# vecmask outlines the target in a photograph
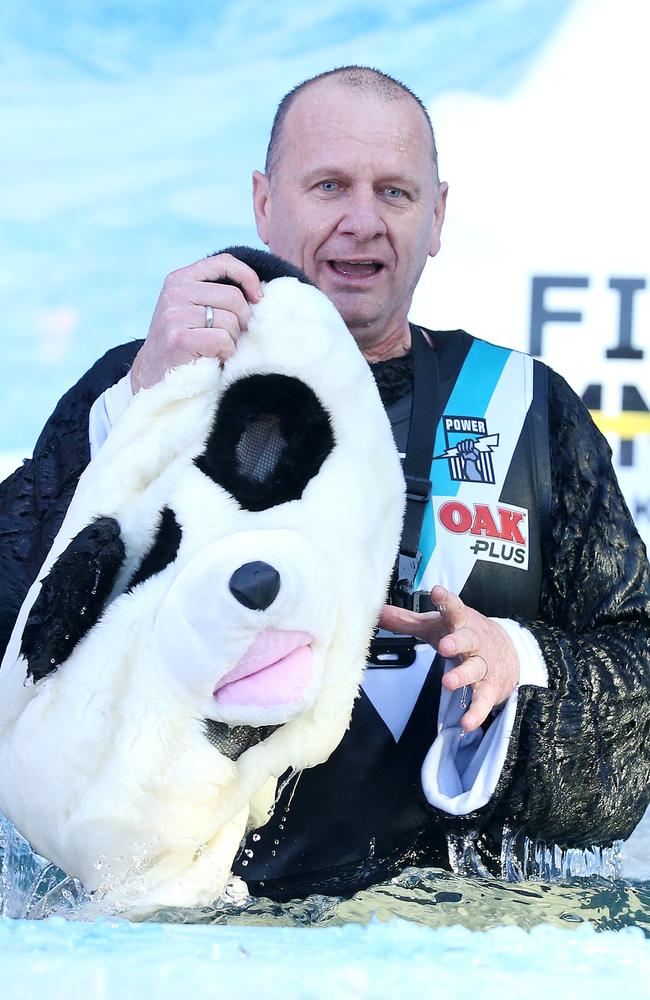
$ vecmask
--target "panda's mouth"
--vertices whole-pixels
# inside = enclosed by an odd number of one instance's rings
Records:
[[[260,633],[232,670],[220,678],[212,694],[218,705],[257,708],[269,708],[294,704],[301,701],[313,678],[313,657],[312,644],[314,637],[307,632],[275,629],[269,628]]]
[[[273,725],[256,727],[243,725],[230,726],[226,723],[208,719],[204,720],[205,733],[210,743],[222,754],[235,762],[245,751],[269,737],[280,725]]]

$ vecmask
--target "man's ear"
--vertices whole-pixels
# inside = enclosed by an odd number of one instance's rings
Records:
[[[270,207],[270,184],[268,176],[258,171],[253,171],[253,205],[258,235],[265,245],[269,245]]]
[[[437,202],[434,211],[434,219],[428,256],[434,257],[440,249],[441,243],[441,231],[445,216],[446,204],[448,190],[448,186],[447,182],[440,182]]]

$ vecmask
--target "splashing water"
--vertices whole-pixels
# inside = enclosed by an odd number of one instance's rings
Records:
[[[622,880],[619,847],[586,851],[563,851],[506,833],[501,860],[502,879],[493,878],[482,865],[472,837],[450,839],[451,871],[409,868],[396,877],[358,893],[350,899],[317,895],[281,904],[264,898],[250,897],[242,880],[232,879],[221,898],[211,906],[198,908],[160,908],[146,919],[163,923],[301,927],[341,926],[397,917],[433,927],[461,924],[475,931],[507,924],[531,928],[543,922],[561,926],[587,922],[601,930],[636,926],[650,937],[650,883]],[[104,915],[100,903],[87,896],[80,883],[34,852],[8,820],[0,816],[0,917],[40,919],[55,915],[82,922]]]
[[[79,882],[67,875],[47,860],[32,852],[29,844],[16,830],[9,820],[0,813],[0,915],[15,918],[38,918],[54,914],[70,913],[88,898]]]
[[[622,842],[616,842],[610,847],[595,846],[588,849],[563,849],[556,845],[548,845],[542,841],[534,840],[506,828],[503,837],[500,862],[501,878],[509,883],[531,880],[556,881],[574,877],[586,878],[592,876],[613,880],[622,878]],[[450,864],[455,874],[491,878],[475,846],[476,834],[470,834],[463,836],[448,836]]]
[[[411,868],[392,879],[346,899],[315,895],[283,904],[249,897],[244,883],[235,879],[218,902],[202,909],[161,909],[140,924],[102,915],[77,882],[33,852],[8,821],[0,818],[0,978],[3,1000],[19,1000],[47,993],[48,1000],[84,1000],[117,996],[124,1000],[191,994],[194,1000],[220,995],[265,996],[266,1000],[286,1000],[288,995],[328,1000],[332,995],[391,1000],[398,995],[428,995],[457,996],[480,991],[483,1000],[502,1000],[517,982],[516,995],[534,1000],[583,994],[598,1000],[620,993],[628,997],[644,996],[650,979],[650,882],[628,882],[595,874],[573,878],[577,860],[529,843],[527,854],[511,835],[504,843],[502,866],[521,881],[501,881],[480,873],[471,841],[455,843],[455,872]],[[561,871],[563,881],[522,881],[528,864],[545,877]],[[611,873],[617,859],[594,855],[579,862],[585,866],[601,864]]]

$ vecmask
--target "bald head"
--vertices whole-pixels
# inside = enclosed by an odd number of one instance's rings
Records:
[[[414,103],[420,110],[423,121],[430,137],[432,158],[436,187],[438,183],[437,151],[433,129],[427,109],[420,99],[406,86],[392,77],[378,70],[361,66],[345,66],[322,73],[299,84],[286,94],[278,106],[272,126],[265,164],[265,173],[270,176],[273,172],[281,155],[285,122],[288,114],[297,97],[308,89],[313,88],[326,81],[338,85],[352,97],[356,95],[370,95],[390,103],[405,101]]]
[[[277,113],[265,173],[253,172],[253,200],[259,237],[274,252],[299,267],[331,299],[367,357],[388,357],[409,342],[408,312],[413,292],[427,258],[438,253],[448,185],[438,181],[431,124],[421,103],[401,84],[374,70],[348,66],[308,81],[285,97]]]

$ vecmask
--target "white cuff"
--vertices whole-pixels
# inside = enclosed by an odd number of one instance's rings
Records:
[[[133,398],[130,376],[129,372],[122,379],[99,396],[92,405],[89,415],[89,438],[91,459],[93,458],[108,436],[110,431],[121,415],[129,406]]]
[[[518,656],[520,669],[519,686],[526,685],[533,685],[543,687],[548,687],[548,671],[540,648],[535,638],[530,631],[513,620],[502,618],[491,618],[505,630],[513,645]]]
[[[442,688],[438,720],[438,734],[423,764],[421,777],[424,794],[431,805],[452,815],[464,815],[486,805],[494,792],[503,768],[513,728],[518,699],[518,686],[494,719],[486,734],[481,728],[465,734],[460,725],[460,720],[471,700],[471,686],[465,691],[466,707],[461,706],[463,691],[448,692]],[[548,672],[540,649],[534,637],[528,630],[510,619],[493,619],[505,629],[519,656],[520,674],[519,685],[530,684],[542,687],[548,687]],[[456,661],[446,660],[445,672],[456,665]]]

